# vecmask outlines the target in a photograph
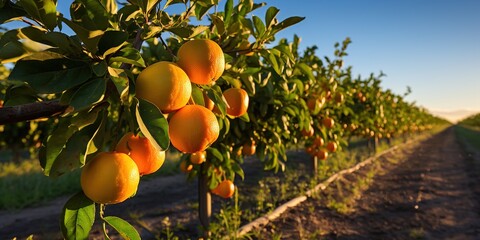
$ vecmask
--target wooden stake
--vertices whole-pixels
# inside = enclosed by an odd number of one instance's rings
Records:
[[[206,163],[201,163],[201,170],[199,176],[198,187],[199,215],[199,219],[201,224],[203,228],[203,235],[204,239],[210,239],[210,231],[209,227],[211,214],[211,195],[208,186],[208,180],[206,172],[207,171],[207,167]]]

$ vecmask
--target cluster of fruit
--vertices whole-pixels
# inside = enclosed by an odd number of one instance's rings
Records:
[[[220,129],[215,112],[221,116],[220,112],[204,91],[204,105],[197,105],[192,100],[192,84],[205,85],[210,85],[223,75],[225,67],[225,59],[221,47],[213,40],[189,40],[178,49],[178,63],[163,61],[147,66],[138,76],[135,83],[135,97],[151,102],[164,114],[168,114],[169,135],[172,145],[181,152],[190,154],[190,164],[200,164],[206,161],[206,150],[219,136]],[[146,138],[129,133],[121,139],[114,152],[103,152],[98,154],[86,164],[82,171],[81,182],[83,191],[89,198],[98,203],[110,204],[122,202],[136,193],[140,176],[158,171],[165,159],[165,152],[159,149]],[[222,93],[226,103],[226,114],[232,118],[239,117],[246,113],[248,107],[249,99],[247,92],[240,88],[229,88]],[[211,192],[226,198],[232,197],[235,187],[232,181],[225,179]],[[188,172],[193,167],[188,163],[182,161],[181,166],[182,171]],[[255,150],[250,148],[249,153]]]

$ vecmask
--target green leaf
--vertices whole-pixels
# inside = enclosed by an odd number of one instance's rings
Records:
[[[118,62],[130,64],[140,67],[146,67],[145,62],[142,56],[138,50],[132,47],[125,47],[127,48],[123,48],[119,51],[112,57],[110,58],[110,62]]]
[[[161,1],[159,0],[130,0],[129,2],[138,6],[142,9],[145,15],[147,15],[151,10],[154,7]]]
[[[85,147],[86,149],[85,142],[77,141],[73,142],[80,142],[80,145],[76,146],[71,144],[67,146],[70,138],[77,132],[96,122],[99,110],[102,110],[103,106],[98,106],[90,110],[78,113],[73,117],[66,119],[61,119],[56,129],[52,133],[47,140],[43,150],[41,150],[45,153],[40,156],[40,162],[46,176],[57,176],[62,174],[67,171],[79,166],[83,165],[84,159],[79,156],[83,153],[80,153],[74,158],[64,158],[59,157],[64,149],[66,149],[64,155],[73,155],[69,153],[76,150]],[[86,134],[92,136],[96,129],[97,128],[92,128],[78,135],[75,140],[82,138]],[[87,143],[91,137],[86,140]],[[83,154],[87,151],[84,149]]]
[[[191,96],[193,100],[196,105],[200,105],[204,106],[205,104],[203,96],[203,92],[201,91],[199,87],[197,87],[194,83],[192,86],[192,91]]]
[[[106,90],[106,81],[101,78],[96,78],[89,81],[84,84],[75,92],[70,100],[69,105],[73,107],[75,111],[80,111],[92,105],[101,101],[102,100]]]
[[[9,1],[7,1],[0,9],[0,24],[2,24],[11,21],[20,19],[22,16],[26,16],[27,14],[24,10],[17,8],[19,7],[14,7],[15,5]]]
[[[290,17],[284,20],[275,26],[275,29],[278,31],[282,30],[288,27],[298,23],[304,20],[305,18],[306,17],[302,17],[294,16],[295,17]]]
[[[315,79],[315,78],[312,71],[311,67],[304,63],[300,63],[295,66],[298,67],[301,71],[303,73],[311,80]]]
[[[248,113],[246,113],[244,114],[239,117],[242,121],[246,122],[250,122],[250,119]]]
[[[124,239],[135,240],[141,240],[140,236],[136,229],[126,221],[118,217],[112,216],[106,216],[108,217],[104,217],[104,221],[116,230]]]
[[[92,75],[90,67],[86,62],[73,60],[56,53],[45,51],[44,52],[36,53],[17,62],[9,77],[9,80],[13,80],[26,82],[35,90],[39,93],[58,93],[79,85],[87,81]]]
[[[119,96],[120,94],[121,99],[125,101],[128,100],[129,82],[129,80],[127,74],[124,69],[120,69],[116,68],[108,67],[108,71],[111,79],[114,83],[118,92]]]
[[[256,38],[258,39],[264,34],[266,29],[264,24],[260,18],[256,16],[253,16],[253,20],[256,31]]]
[[[88,126],[75,133],[69,138],[64,147],[54,161],[50,170],[49,176],[59,176],[65,173],[73,170],[85,165],[86,160],[87,156],[87,149],[91,140],[99,128],[102,119],[100,117],[95,123]]]
[[[102,30],[104,31],[111,26],[109,20],[109,14],[103,5],[97,0],[77,0],[71,4],[70,9],[70,14],[72,18],[73,22],[74,22],[84,28],[90,30]]]
[[[217,16],[212,14],[211,17],[210,15],[213,24],[216,28],[219,35],[223,35],[225,32],[225,26],[224,22],[221,18]]]
[[[164,150],[168,149],[170,142],[168,131],[168,123],[159,109],[153,104],[147,101],[142,99],[138,99],[138,104],[136,110],[136,115],[137,121],[140,127],[141,132],[160,150]]]
[[[234,3],[233,0],[227,0],[226,5],[225,3],[224,18],[224,22],[228,25],[230,21],[233,11],[233,7]]]
[[[207,154],[211,155],[211,156],[213,155],[216,160],[217,158],[220,162],[224,160],[223,156],[219,150],[215,148],[211,147],[210,146],[207,150]]]
[[[34,0],[21,0],[16,4],[18,4],[33,18],[39,20],[41,20],[39,9],[39,8],[35,2]]]
[[[21,59],[31,54],[30,53],[27,49],[25,49],[22,43],[15,41],[14,42],[10,42],[6,43],[3,47],[0,48],[0,63],[3,64],[12,62],[16,62]]]
[[[104,32],[105,31],[99,30],[89,30],[80,25],[65,18],[61,18],[61,20],[69,26],[76,34],[80,40],[84,43],[86,47],[90,52],[95,53],[97,50],[97,45],[100,39]]]
[[[37,4],[42,4],[39,9],[41,20],[49,30],[53,31],[53,30],[57,25],[57,15],[56,4],[56,0],[44,0],[42,1],[37,1]]]
[[[241,177],[242,180],[244,180],[244,172],[242,168],[241,169],[240,165],[235,162],[233,162],[232,165],[232,170]]]
[[[104,7],[107,11],[108,13],[113,14],[117,13],[117,5],[116,0],[100,0],[100,2]]]
[[[83,192],[79,192],[68,200],[64,206],[62,212],[61,219],[61,227],[62,233],[64,238],[69,240],[72,239],[79,240],[84,239],[88,239],[89,233],[93,225],[95,218],[95,206],[94,202],[85,196]]]
[[[106,74],[108,66],[106,62],[105,61],[102,61],[98,62],[93,62],[91,65],[92,72],[98,77],[102,77]]]
[[[277,15],[279,11],[279,9],[275,7],[272,6],[271,8],[270,6],[266,12],[265,19],[265,23],[267,27],[267,29],[271,29],[269,28],[274,24],[274,20]]]
[[[98,45],[98,55],[102,55],[105,59],[106,56],[116,52],[118,50],[124,45],[128,43],[126,41],[128,38],[128,34],[124,32],[120,31],[106,31],[99,40]]]
[[[12,85],[8,87],[6,92],[4,102],[4,106],[12,106],[35,102],[39,100],[35,91],[30,87],[26,84],[23,84],[19,85]]]

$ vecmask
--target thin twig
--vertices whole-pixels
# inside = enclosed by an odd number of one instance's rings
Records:
[[[160,34],[159,38],[162,43],[162,44],[165,48],[170,54],[173,58],[175,60],[177,60],[177,56],[175,55],[171,49],[166,43],[163,39],[161,35]]]

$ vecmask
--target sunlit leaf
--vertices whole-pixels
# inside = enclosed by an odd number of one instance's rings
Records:
[[[169,148],[170,141],[168,131],[168,123],[167,121],[159,109],[153,104],[147,101],[142,99],[138,99],[138,104],[136,110],[136,116],[140,129],[144,136],[148,138],[158,149],[163,151]]]
[[[141,240],[140,236],[136,229],[126,221],[118,217],[112,216],[106,216],[108,217],[104,217],[104,221],[109,225],[115,229],[124,239],[135,240]]]
[[[93,225],[95,218],[95,206],[94,202],[85,196],[83,192],[79,192],[68,200],[64,206],[62,212],[60,220],[62,233],[64,238],[69,239],[74,239],[79,240],[84,239],[88,239],[90,231]]]

